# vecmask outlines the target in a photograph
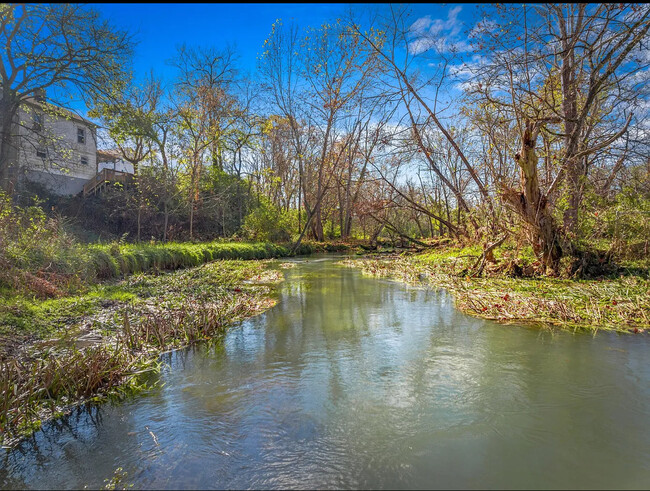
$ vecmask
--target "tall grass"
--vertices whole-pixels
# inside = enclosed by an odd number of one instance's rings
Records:
[[[14,206],[6,195],[0,193],[0,287],[15,293],[22,293],[43,298],[62,296],[86,283],[143,272],[169,270],[197,266],[203,263],[219,259],[265,259],[281,257],[290,255],[290,247],[266,242],[251,243],[215,241],[203,243],[151,243],[125,244],[118,242],[107,244],[81,244],[65,231],[63,218],[48,217],[37,203],[27,207]],[[311,246],[304,244],[297,254],[306,254],[312,252]]]
[[[88,247],[92,276],[103,279],[153,270],[171,270],[197,266],[203,263],[221,259],[265,259],[282,257],[290,255],[289,247],[264,242],[252,243],[214,241],[206,243],[125,244],[93,245]],[[305,254],[311,251],[305,246],[299,253]]]
[[[146,367],[155,364],[141,353],[116,349],[100,345],[81,350],[72,349],[61,352],[42,353],[37,357],[22,359],[13,359],[0,363],[0,431],[2,435],[3,444],[11,443],[22,434],[28,433],[40,426],[40,422],[60,412],[64,407],[107,393],[124,384],[131,377],[142,372]]]

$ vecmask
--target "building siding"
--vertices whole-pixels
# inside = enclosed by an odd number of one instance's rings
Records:
[[[27,104],[20,108],[18,116],[20,123],[17,131],[20,142],[17,159],[21,174],[25,179],[40,183],[56,194],[63,195],[76,194],[82,191],[84,183],[96,175],[98,170],[97,159],[96,131],[93,125],[77,118],[47,113],[33,104]],[[85,143],[78,143],[78,129],[83,129],[85,136]],[[41,114],[40,129],[34,127],[36,113]],[[45,151],[46,157],[38,156],[37,151]],[[84,157],[86,163],[81,162]]]

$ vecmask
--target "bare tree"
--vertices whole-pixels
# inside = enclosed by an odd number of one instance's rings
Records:
[[[493,199],[479,174],[476,164],[471,163],[466,153],[441,118],[438,102],[438,94],[447,76],[447,66],[449,61],[443,54],[443,48],[433,36],[425,40],[427,48],[423,51],[411,49],[412,24],[407,7],[395,8],[391,6],[390,15],[375,22],[378,24],[364,30],[353,18],[349,22],[351,27],[377,55],[382,65],[382,73],[390,74],[389,89],[399,97],[408,117],[412,140],[418,148],[419,157],[424,159],[442,184],[453,194],[460,210],[465,212],[475,231],[479,231],[479,225],[470,212],[470,205],[460,188],[452,182],[440,166],[440,162],[433,158],[433,150],[427,143],[425,134],[433,130],[440,133],[447,141],[457,156],[479,192],[483,201],[493,213]],[[431,77],[425,77],[416,70],[418,54],[434,51],[438,55],[432,64],[437,65],[437,69]]]
[[[650,24],[650,10],[647,6],[574,4],[534,6],[534,10],[522,6],[515,17],[506,11],[509,27],[501,30],[485,29],[478,31],[479,47],[486,51],[489,62],[483,64],[473,86],[477,101],[485,101],[506,110],[511,121],[516,121],[521,149],[515,154],[515,162],[520,171],[519,190],[502,182],[503,197],[527,224],[533,244],[549,271],[557,271],[560,258],[566,254],[579,254],[574,242],[579,226],[579,211],[591,168],[597,156],[621,141],[634,119],[631,110],[640,81],[634,77],[644,66],[634,55],[641,47],[647,47]],[[557,194],[562,189],[564,193],[563,228],[556,224],[553,213],[558,202]],[[541,133],[544,144],[538,148],[537,141]],[[540,182],[545,182],[546,190],[541,189]],[[540,151],[543,157],[543,168],[539,158]]]
[[[123,69],[128,66],[133,44],[131,37],[100,18],[97,12],[85,6],[74,4],[1,4],[0,9],[0,42],[3,46],[0,62],[0,186],[9,192],[13,187],[15,151],[20,145],[15,128],[18,109],[27,99],[47,90],[51,100],[64,107],[67,95],[76,92],[91,107],[94,101],[112,97],[123,87],[127,75]]]

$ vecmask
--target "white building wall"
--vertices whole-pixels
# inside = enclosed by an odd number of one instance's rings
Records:
[[[134,170],[132,164],[121,159],[115,159],[115,161],[102,161],[98,162],[98,172],[105,168],[133,174]]]
[[[19,165],[27,174],[32,175],[36,172],[87,181],[97,173],[96,148],[96,133],[93,126],[75,118],[68,119],[63,116],[49,114],[29,104],[19,110],[19,132],[21,144],[19,150],[18,161]],[[37,113],[41,114],[41,131],[34,131],[34,117]],[[78,142],[77,129],[82,129],[85,136],[85,143]],[[46,151],[46,156],[42,157],[38,155],[38,151]],[[82,156],[86,159],[82,164]]]

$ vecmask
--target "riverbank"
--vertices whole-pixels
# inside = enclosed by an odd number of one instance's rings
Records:
[[[211,261],[229,259],[235,260],[266,259],[285,257],[291,255],[289,247],[270,243],[255,243],[214,241],[205,243],[78,244],[72,242],[70,250],[54,250],[31,255],[40,258],[22,261],[17,252],[8,249],[0,269],[0,360],[7,355],[7,342],[19,344],[28,338],[41,338],[67,325],[71,317],[87,314],[97,308],[103,295],[107,295],[111,287],[97,285],[141,273],[159,273],[198,266]],[[309,254],[314,248],[308,244],[301,247],[297,254]]]
[[[84,244],[75,242],[50,250],[36,250],[26,251],[18,248],[19,244],[12,244],[18,250],[6,249],[0,257],[0,296],[23,294],[40,298],[60,297],[82,291],[88,284],[149,271],[157,272],[192,267],[219,259],[265,259],[291,256],[290,246],[261,242],[211,241],[203,243],[190,243]],[[296,254],[307,254],[312,252],[312,246],[304,243]]]
[[[130,275],[123,280],[84,286],[84,292],[45,300],[18,295],[4,297],[0,306],[1,331],[0,400],[0,428],[4,445],[9,445],[40,427],[41,422],[64,413],[75,405],[121,395],[142,388],[145,373],[158,369],[157,358],[160,353],[219,336],[231,324],[260,313],[274,304],[270,289],[282,279],[281,269],[268,267],[278,263],[266,261],[218,260],[200,266],[162,274],[158,271]]]
[[[457,308],[467,314],[504,323],[533,323],[572,330],[581,329],[592,331],[604,330],[631,333],[646,333],[650,328],[650,277],[647,271],[643,275],[644,268],[629,268],[629,274],[586,280],[563,279],[544,277],[514,277],[496,273],[478,277],[462,274],[476,259],[476,251],[457,248],[447,248],[416,255],[376,255],[342,262],[345,266],[360,268],[363,274],[378,277],[387,277],[411,284],[424,285],[434,288],[445,288],[453,294]]]

